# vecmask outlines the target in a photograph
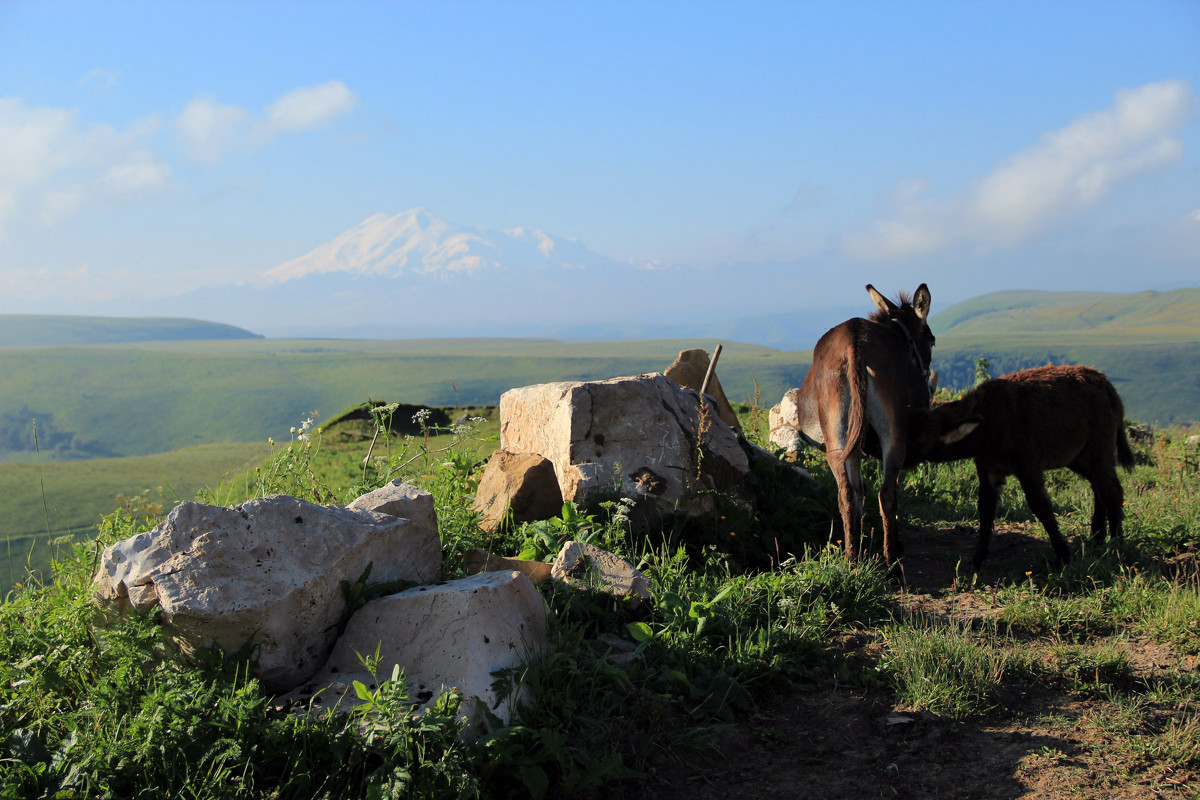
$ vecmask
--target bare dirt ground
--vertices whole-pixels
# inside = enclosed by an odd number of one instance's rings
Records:
[[[887,692],[822,686],[819,690],[789,693],[718,735],[714,750],[684,765],[665,758],[651,760],[648,779],[633,795],[660,800],[728,800],[732,798],[798,798],[864,800],[871,798],[997,798],[1111,798],[1115,800],[1200,797],[1200,770],[1175,771],[1156,758],[1151,737],[1112,733],[1122,711],[1108,700],[1035,687],[1010,699],[1006,707],[987,716],[959,722],[896,706]],[[974,531],[905,530],[905,589],[898,593],[902,606],[926,614],[963,619],[995,613],[987,582],[1031,568],[1048,546],[1039,528],[1028,526],[999,528],[977,589],[966,592],[958,561],[968,565],[975,543]],[[1135,675],[1196,670],[1196,660],[1153,641],[1129,640],[1117,631],[1114,640],[1126,648]],[[880,646],[871,633],[865,633],[842,642],[851,661],[869,662]],[[1157,709],[1148,701],[1147,716],[1167,716],[1171,708]]]

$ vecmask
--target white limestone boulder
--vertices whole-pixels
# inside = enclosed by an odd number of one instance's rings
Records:
[[[602,500],[623,497],[636,499],[642,519],[680,514],[690,518],[712,515],[715,505],[711,492],[718,491],[749,505],[750,464],[733,431],[710,406],[702,416],[698,394],[657,373],[599,381],[550,383],[509,390],[500,397],[501,448],[511,453],[535,453],[552,461],[563,499],[593,510]]]
[[[800,435],[799,408],[799,388],[791,388],[786,391],[780,402],[770,409],[768,418],[769,424],[769,442],[789,452],[797,452],[803,449],[805,445]]]
[[[376,678],[386,681],[397,664],[407,677],[410,700],[421,709],[450,688],[459,689],[463,698],[461,710],[465,738],[472,739],[487,731],[485,708],[507,725],[523,693],[518,685],[502,703],[493,688],[498,671],[517,667],[541,656],[548,646],[548,618],[544,600],[532,582],[518,571],[487,572],[437,585],[422,586],[368,602],[352,616],[323,669],[307,685],[306,691],[317,693],[310,706],[316,712],[331,706],[345,712],[359,704],[352,687],[356,679],[371,688]],[[375,677],[365,671],[363,661],[378,652],[379,659]]]
[[[261,682],[270,691],[290,689],[307,679],[323,664],[333,646],[339,623],[348,610],[340,582],[356,582],[371,565],[370,582],[431,582],[440,576],[441,550],[435,529],[390,515],[308,503],[289,496],[259,498],[232,508],[190,502],[179,505],[159,527],[110,546],[104,551],[93,587],[97,603],[115,611],[147,611],[159,605],[168,635],[186,655],[214,645],[233,653],[249,645]]]

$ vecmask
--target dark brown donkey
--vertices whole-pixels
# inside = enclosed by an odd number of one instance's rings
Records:
[[[884,464],[879,499],[884,531],[884,557],[889,564],[901,555],[896,522],[898,476],[905,461],[909,419],[913,412],[928,410],[931,354],[935,339],[927,324],[931,298],[927,286],[922,283],[910,301],[903,293],[897,306],[868,284],[867,290],[878,309],[869,319],[854,318],[835,327],[821,337],[813,351],[813,361],[800,388],[798,403],[801,435],[811,444],[822,449],[837,482],[847,559],[858,558],[865,500],[860,461],[864,453],[878,457]]]
[[[1091,368],[1079,366],[1046,366],[1024,370],[982,383],[959,400],[936,406],[912,424],[907,467],[920,461],[974,460],[979,480],[978,499],[979,535],[972,565],[977,572],[987,556],[999,493],[1009,475],[1017,476],[1029,506],[1045,528],[1060,564],[1069,561],[1070,553],[1058,527],[1042,475],[1049,469],[1067,467],[1089,481],[1095,498],[1091,526],[1094,540],[1103,539],[1107,531],[1115,539],[1122,535],[1123,491],[1115,465],[1132,470],[1133,458],[1125,431],[1123,402],[1105,375]]]

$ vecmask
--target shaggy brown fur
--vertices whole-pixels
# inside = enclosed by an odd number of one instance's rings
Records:
[[[919,417],[910,430],[907,467],[921,461],[941,462],[973,458],[979,477],[979,536],[973,562],[976,572],[986,558],[999,494],[1009,474],[1017,476],[1030,508],[1045,528],[1059,562],[1068,562],[1071,553],[1060,532],[1044,482],[1045,470],[1068,467],[1091,484],[1095,502],[1091,525],[1094,540],[1102,540],[1108,531],[1114,539],[1122,536],[1123,490],[1115,469],[1118,464],[1130,471],[1134,460],[1125,434],[1123,402],[1109,380],[1097,370],[1081,366],[1047,366],[1020,371],[982,384],[957,401],[939,405]]]

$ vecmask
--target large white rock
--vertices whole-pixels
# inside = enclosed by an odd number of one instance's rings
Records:
[[[509,390],[500,397],[501,448],[512,453],[536,453],[552,461],[563,499],[591,509],[604,499],[630,496],[662,516],[678,513],[693,517],[711,513],[714,505],[710,490],[729,492],[748,502],[749,463],[732,430],[710,406],[702,419],[698,394],[657,373],[599,381],[550,383]]]
[[[417,587],[367,603],[353,615],[325,665],[308,685],[308,689],[326,688],[312,701],[314,709],[333,706],[345,711],[359,704],[351,687],[356,679],[371,688],[376,678],[386,680],[398,664],[406,677],[412,703],[426,706],[449,688],[457,688],[463,695],[464,735],[471,739],[486,731],[485,707],[508,724],[521,694],[519,687],[502,703],[492,688],[498,671],[516,667],[540,656],[548,646],[547,612],[544,600],[532,582],[518,571],[488,572],[435,585]],[[372,657],[378,650],[379,660],[375,677],[364,670],[363,657]]]
[[[186,654],[214,645],[233,653],[250,643],[260,680],[272,692],[292,688],[313,674],[327,658],[348,608],[339,582],[356,582],[371,564],[370,582],[433,581],[440,576],[441,552],[436,530],[390,515],[309,503],[279,494],[230,508],[190,502],[181,504],[156,528],[106,548],[93,584],[97,602],[117,611],[147,611],[158,604],[169,636]]]
[[[769,424],[769,440],[778,447],[794,452],[801,450],[806,446],[800,436],[799,407],[799,388],[790,388],[784,395],[780,402],[770,409],[768,418]]]

